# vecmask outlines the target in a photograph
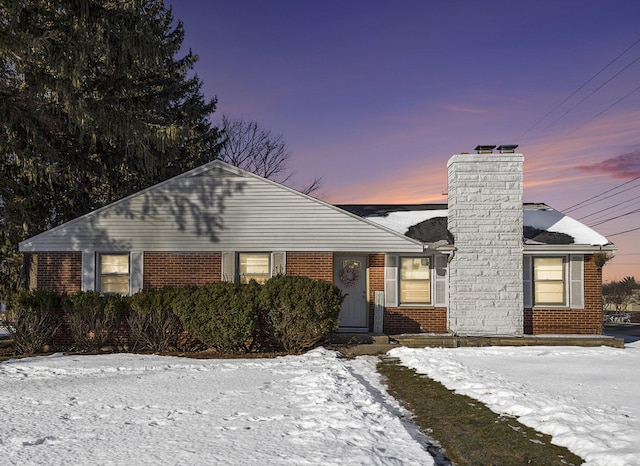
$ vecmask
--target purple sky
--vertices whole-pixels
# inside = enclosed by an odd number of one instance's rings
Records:
[[[316,196],[332,203],[395,203],[446,202],[446,163],[451,154],[468,151],[480,144],[517,144],[525,157],[525,202],[544,202],[561,211],[640,175],[640,0],[383,1],[371,0],[223,0],[219,1],[171,0],[175,17],[185,23],[185,45],[201,57],[195,69],[204,84],[205,96],[219,98],[217,115],[256,121],[286,139],[296,174],[290,185],[301,189],[315,177],[322,177],[322,189]],[[640,178],[610,193],[626,191],[608,199],[597,198],[568,213],[576,219],[603,210],[583,220],[587,225],[635,210],[640,206]],[[609,238],[619,246],[618,256],[604,268],[605,281],[633,275],[640,280],[640,230]],[[594,227],[605,236],[640,227],[640,211]],[[595,76],[635,42],[634,46]]]

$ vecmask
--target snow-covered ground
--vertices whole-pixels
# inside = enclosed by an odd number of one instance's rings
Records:
[[[524,424],[552,436],[555,444],[562,445],[586,460],[585,464],[607,466],[640,465],[640,341],[627,345],[626,349],[565,347],[497,347],[442,349],[420,349],[398,348],[391,351],[389,355],[400,358],[402,363],[442,383],[450,389],[481,401],[496,412],[517,417]]]
[[[374,370],[377,358],[342,359],[334,352],[318,349],[305,355],[265,359],[205,360],[126,354],[91,356],[51,356],[8,361],[0,364],[0,457],[3,464],[28,465],[128,465],[132,464],[195,465],[429,465],[434,463],[426,450],[425,438],[413,424],[403,419],[397,403],[385,395]]]
[[[3,463],[24,465],[145,464],[296,464],[428,465],[434,463],[426,450],[426,439],[402,415],[403,411],[385,392],[375,371],[376,358],[366,356],[349,361],[328,350],[318,349],[305,355],[270,359],[202,360],[126,354],[91,356],[50,356],[0,362],[0,457]],[[451,388],[483,401],[495,411],[519,417],[522,422],[552,435],[556,444],[564,445],[593,465],[640,465],[640,341],[621,349],[566,347],[496,347],[449,349],[393,349],[390,354]]]

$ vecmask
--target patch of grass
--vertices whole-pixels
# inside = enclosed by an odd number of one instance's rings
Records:
[[[497,465],[502,466],[541,465],[581,465],[583,460],[565,448],[550,444],[551,438],[519,423],[516,419],[498,415],[476,400],[463,395],[456,394],[440,383],[418,374],[413,370],[399,364],[398,360],[384,358],[378,366],[378,371],[385,377],[389,392],[414,414],[413,419],[427,435],[439,441],[446,457],[458,465]]]

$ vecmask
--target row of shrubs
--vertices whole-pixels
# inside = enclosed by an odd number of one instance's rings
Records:
[[[13,296],[8,305],[5,325],[13,336],[14,351],[18,354],[33,354],[41,351],[44,346],[59,342],[61,329],[67,328],[71,338],[70,348],[81,351],[96,351],[115,342],[119,347],[133,351],[161,352],[171,350],[188,351],[205,346],[223,352],[245,352],[265,350],[283,350],[289,352],[299,352],[310,348],[327,339],[337,327],[338,316],[344,296],[336,286],[328,282],[296,276],[278,275],[261,285],[254,281],[247,284],[231,283],[215,283],[197,287],[164,288],[157,290],[143,290],[129,297],[85,292],[62,294],[46,290],[23,291]]]

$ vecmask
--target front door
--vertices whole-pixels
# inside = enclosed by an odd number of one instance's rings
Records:
[[[334,282],[342,291],[346,296],[339,317],[339,331],[364,332],[368,332],[368,304],[366,294],[366,256],[336,256],[334,259]]]

